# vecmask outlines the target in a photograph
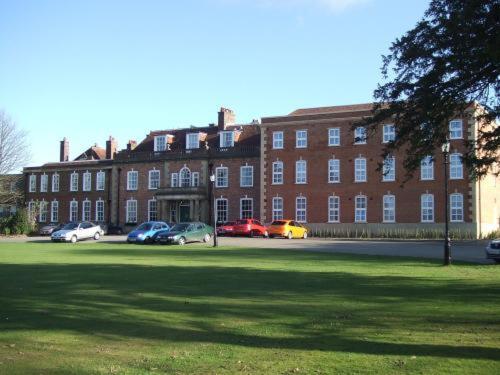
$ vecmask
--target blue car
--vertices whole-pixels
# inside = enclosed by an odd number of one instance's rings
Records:
[[[144,222],[127,235],[127,243],[150,243],[153,236],[158,232],[164,230],[168,230],[169,226],[167,223],[158,221],[152,221],[148,222]]]

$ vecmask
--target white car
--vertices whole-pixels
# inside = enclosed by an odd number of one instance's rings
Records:
[[[97,241],[103,233],[103,231],[100,226],[90,222],[73,222],[67,224],[60,230],[53,233],[52,232],[51,239],[54,242],[69,242],[74,243],[79,240],[92,238]]]
[[[500,263],[500,239],[493,239],[488,245],[485,250],[486,252],[486,257],[487,259],[491,259],[498,263]]]

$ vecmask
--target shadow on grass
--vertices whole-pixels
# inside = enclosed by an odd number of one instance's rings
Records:
[[[340,272],[308,272],[216,267],[143,266],[112,264],[100,265],[88,264],[60,265],[52,264],[34,265],[0,264],[0,316],[10,320],[0,319],[0,333],[28,330],[66,330],[121,339],[135,338],[161,340],[173,342],[198,342],[227,344],[250,347],[332,351],[372,354],[383,354],[495,359],[500,358],[500,348],[422,343],[405,343],[385,342],[356,336],[352,330],[364,329],[369,337],[375,332],[383,332],[399,342],[401,332],[428,332],[439,327],[445,332],[454,331],[456,327],[482,329],[486,325],[498,328],[500,318],[492,313],[498,296],[494,289],[463,282],[450,282],[413,277],[385,276],[370,276]],[[457,306],[480,306],[489,304],[484,314],[462,311]],[[237,322],[251,322],[251,328],[241,328]],[[451,311],[455,314],[453,320],[448,319]],[[443,309],[435,309],[436,300]]]

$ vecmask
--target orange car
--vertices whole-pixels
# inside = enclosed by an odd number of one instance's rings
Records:
[[[293,220],[274,220],[268,227],[268,233],[270,238],[277,237],[285,237],[289,239],[296,238],[301,238],[305,239],[308,235],[308,229],[299,223]]]

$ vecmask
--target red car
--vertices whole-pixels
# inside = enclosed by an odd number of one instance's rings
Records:
[[[241,219],[236,221],[233,230],[233,235],[242,235],[251,237],[255,237],[259,236],[268,237],[268,232],[266,227],[261,224],[258,220],[252,219]]]
[[[226,223],[219,225],[217,225],[216,232],[217,230],[217,235],[220,236],[229,235],[229,236],[233,234],[233,230],[235,222],[226,222]]]

